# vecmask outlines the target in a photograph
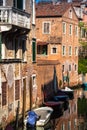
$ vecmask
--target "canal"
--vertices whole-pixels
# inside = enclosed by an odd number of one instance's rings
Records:
[[[82,88],[79,89],[75,89],[74,92],[74,99],[70,100],[69,99],[69,104],[68,108],[64,111],[63,110],[63,114],[60,116],[56,114],[56,116],[49,121],[45,127],[41,127],[31,128],[27,130],[87,130],[87,100],[86,96],[87,98],[87,94],[86,90],[85,93],[82,89]],[[26,128],[22,128],[22,124],[17,130],[26,130]]]

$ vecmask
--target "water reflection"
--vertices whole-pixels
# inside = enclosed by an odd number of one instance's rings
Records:
[[[83,93],[82,89],[78,89],[80,90],[75,90],[74,93],[74,99],[70,100],[69,101],[69,105],[68,109],[63,112],[63,115],[57,118],[57,117],[53,119],[52,118],[47,127],[37,127],[37,129],[35,130],[83,130],[81,129],[86,130],[87,128],[85,124],[84,126],[84,119],[80,119],[81,118],[81,115],[79,119],[78,113],[78,109],[79,111],[78,106],[79,108],[78,103],[78,99],[81,98],[82,98]],[[86,108],[87,110],[87,107]],[[86,122],[85,123],[86,125]]]
[[[60,118],[58,114],[58,118],[56,114],[56,118],[51,119],[45,127],[41,127],[31,128],[27,130],[87,130],[87,99],[85,99],[84,95],[84,91],[81,89],[77,89],[79,90],[75,90],[74,93],[74,99],[70,100],[69,101],[69,105],[68,109],[63,112],[63,115],[61,115]],[[22,130],[21,128],[17,130]],[[26,130],[26,128],[22,129],[25,130]],[[85,94],[87,93],[86,91]]]

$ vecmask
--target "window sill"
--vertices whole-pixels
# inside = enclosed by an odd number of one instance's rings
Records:
[[[23,59],[0,59],[0,63],[5,63],[3,64],[8,63],[26,63],[28,61],[23,61]]]

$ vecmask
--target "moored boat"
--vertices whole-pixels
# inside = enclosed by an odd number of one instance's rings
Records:
[[[54,110],[50,107],[46,107],[48,106],[44,107],[41,107],[37,108],[32,111],[29,111],[31,115],[30,116],[28,112],[28,116],[25,118],[24,123],[24,124],[27,128],[32,127],[41,126],[45,126],[48,122],[50,119],[51,115],[53,111]]]
[[[54,110],[50,107],[49,107],[45,106],[47,107],[42,107],[35,109],[34,110],[35,113],[40,117],[38,121],[37,119],[36,126],[45,126],[48,122],[50,119],[51,115],[53,111]]]
[[[70,89],[69,87],[65,87],[65,89],[61,89],[61,91],[65,93],[67,96],[68,94],[69,99],[73,99],[74,97],[74,90]]]

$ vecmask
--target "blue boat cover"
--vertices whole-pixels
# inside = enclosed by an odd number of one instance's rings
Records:
[[[36,122],[39,118],[39,116],[33,111],[29,111],[28,115],[27,124],[28,124],[33,127],[35,126]]]

